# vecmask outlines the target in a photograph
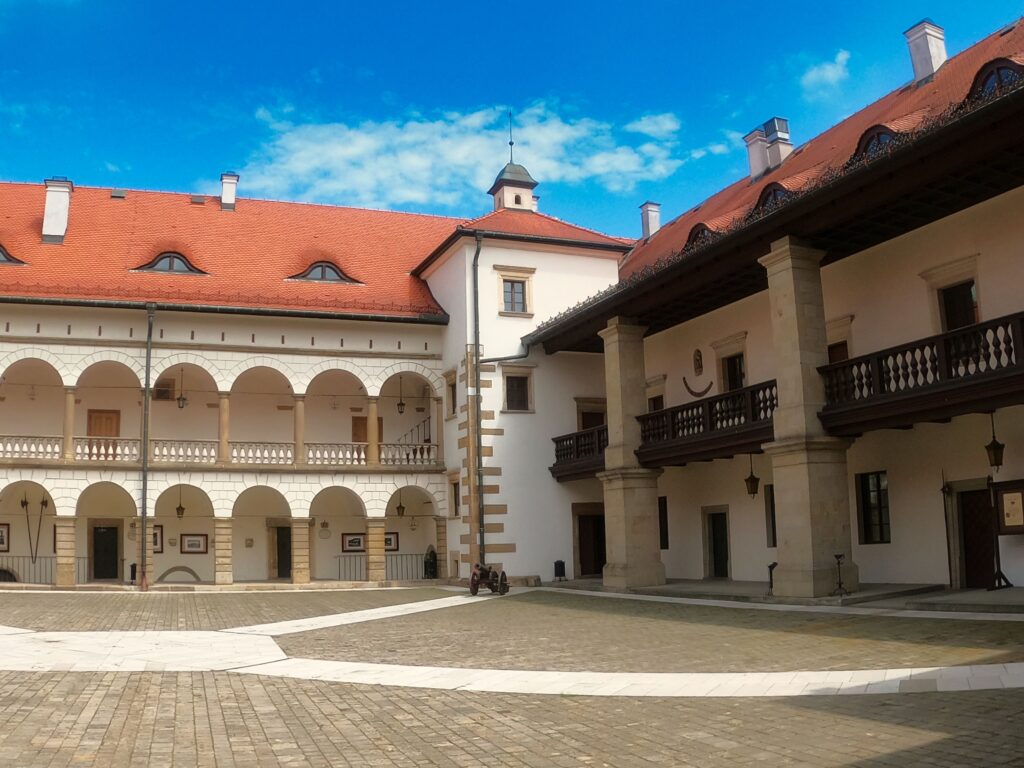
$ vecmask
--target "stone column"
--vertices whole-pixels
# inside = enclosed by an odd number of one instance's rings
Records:
[[[657,479],[661,471],[641,467],[635,453],[641,442],[638,416],[646,412],[646,384],[643,343],[644,327],[631,324],[626,319],[615,317],[600,334],[604,341],[605,382],[607,401],[608,445],[605,451],[605,471],[598,475],[603,485],[607,561],[603,571],[603,581],[606,586],[619,588],[665,584],[665,570],[660,558]]]
[[[141,591],[156,583],[160,574],[155,567],[153,545],[153,527],[155,520],[154,515],[148,515],[146,521],[145,535],[143,535],[141,516],[133,519],[136,525],[135,531],[136,535],[135,560],[137,565],[136,576],[136,584]],[[145,553],[146,571],[143,575],[142,567],[143,559]],[[125,566],[130,568],[130,560]]]
[[[367,420],[367,463],[371,465],[378,465],[380,462],[380,437],[378,423],[378,397],[368,397]]]
[[[368,518],[366,522],[367,562],[367,580],[373,582],[385,581],[386,571],[384,541],[386,522],[385,518]]]
[[[218,392],[218,462],[224,464],[230,464],[231,460],[230,443],[230,392]]]
[[[305,395],[294,395],[294,454],[293,463],[297,465],[306,464],[305,445]]]
[[[310,580],[310,518],[293,518],[291,527],[292,567],[292,584],[307,584]]]
[[[74,387],[65,387],[63,431],[63,449],[62,454],[64,460],[69,461],[74,460],[74,437],[76,388]]]
[[[447,519],[443,517],[435,517],[436,533],[436,540],[435,547],[437,556],[438,568],[438,578],[445,579],[448,577],[448,555],[447,532]]]
[[[225,518],[215,517],[214,522],[214,580],[216,584],[233,584],[233,518]]]
[[[772,460],[779,564],[775,572],[775,593],[781,596],[806,597],[826,595],[836,587],[836,554],[844,554],[843,579],[845,588],[855,591],[859,585],[858,568],[852,557],[846,450],[849,442],[827,436],[817,416],[825,403],[824,383],[817,369],[828,362],[825,317],[819,264],[825,254],[788,237],[773,243],[770,253],[759,261],[767,270],[779,403],[774,415],[774,441],[764,446]]]
[[[434,410],[431,416],[432,420],[431,427],[431,437],[437,447],[437,460],[439,464],[445,464],[444,447],[444,426],[445,422],[444,405],[444,401],[443,397],[434,397]]]
[[[76,529],[77,517],[63,517],[57,516],[55,520],[56,552],[56,563],[55,586],[60,587],[74,586],[77,582],[76,569]]]

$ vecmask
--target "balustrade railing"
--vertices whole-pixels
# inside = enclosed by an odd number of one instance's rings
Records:
[[[217,440],[180,440],[152,439],[150,443],[153,462],[173,462],[212,464],[217,462],[218,444]]]
[[[294,443],[288,442],[264,442],[230,441],[231,462],[235,464],[250,464],[273,465],[292,464],[294,460]]]
[[[862,404],[867,401],[924,391],[948,383],[963,383],[1012,370],[1020,370],[1024,362],[1021,354],[1022,324],[1024,313],[1018,313],[826,366],[819,369],[824,381],[826,397],[826,408],[839,408]]]
[[[0,554],[0,581],[34,584],[51,584],[55,583],[56,561],[55,556],[38,556],[33,558],[29,555],[20,555]]]
[[[141,442],[140,438],[100,437],[74,437],[74,457],[76,461],[119,462],[138,462],[140,458],[140,446]]]
[[[555,464],[566,464],[596,458],[602,455],[608,443],[608,429],[606,424],[553,438],[555,446]]]
[[[342,554],[334,557],[338,562],[338,581],[363,581],[367,580],[367,555],[363,554]]]
[[[367,443],[306,443],[306,463],[313,465],[365,465],[367,461]]]
[[[29,459],[58,460],[62,458],[63,440],[62,436],[13,436],[5,435],[0,437],[0,458],[7,459]]]
[[[772,380],[751,386],[639,416],[642,445],[649,445],[709,437],[715,433],[766,425],[770,423],[778,401],[776,381]]]
[[[438,452],[437,445],[433,443],[380,443],[380,464],[385,465],[412,466],[431,465],[437,463]]]
[[[385,579],[390,580],[419,580],[425,578],[425,559],[422,553],[414,554],[386,554],[385,559]]]

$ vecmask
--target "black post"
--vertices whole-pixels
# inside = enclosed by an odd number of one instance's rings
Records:
[[[994,563],[995,571],[993,581],[993,586],[989,587],[988,591],[993,591],[1001,589],[1013,587],[1013,585],[1001,570],[1001,559],[999,535],[999,529],[1000,519],[994,482],[992,476],[988,476],[987,481],[990,494],[990,499],[991,505],[995,519],[995,524],[993,528],[994,548]]]
[[[769,586],[768,591],[766,596],[773,597],[773,590],[774,584],[773,573],[778,564],[778,561],[769,563],[767,567],[769,575]]]

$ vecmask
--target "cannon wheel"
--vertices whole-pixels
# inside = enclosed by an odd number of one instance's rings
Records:
[[[478,593],[480,584],[480,580],[477,572],[472,573],[470,578],[469,587],[471,595],[476,596]]]
[[[500,595],[504,595],[508,593],[509,589],[509,584],[508,579],[506,573],[502,570],[500,574],[499,581],[499,587],[498,591]]]
[[[498,593],[499,588],[499,579],[497,571],[491,571],[490,576],[487,584],[492,594]]]

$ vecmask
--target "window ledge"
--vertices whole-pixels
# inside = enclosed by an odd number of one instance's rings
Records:
[[[529,312],[519,312],[507,311],[503,310],[498,312],[499,316],[507,317],[528,318],[533,318],[535,313]]]
[[[532,414],[536,412],[533,409],[525,410],[510,410],[504,409],[499,412],[505,414]]]

